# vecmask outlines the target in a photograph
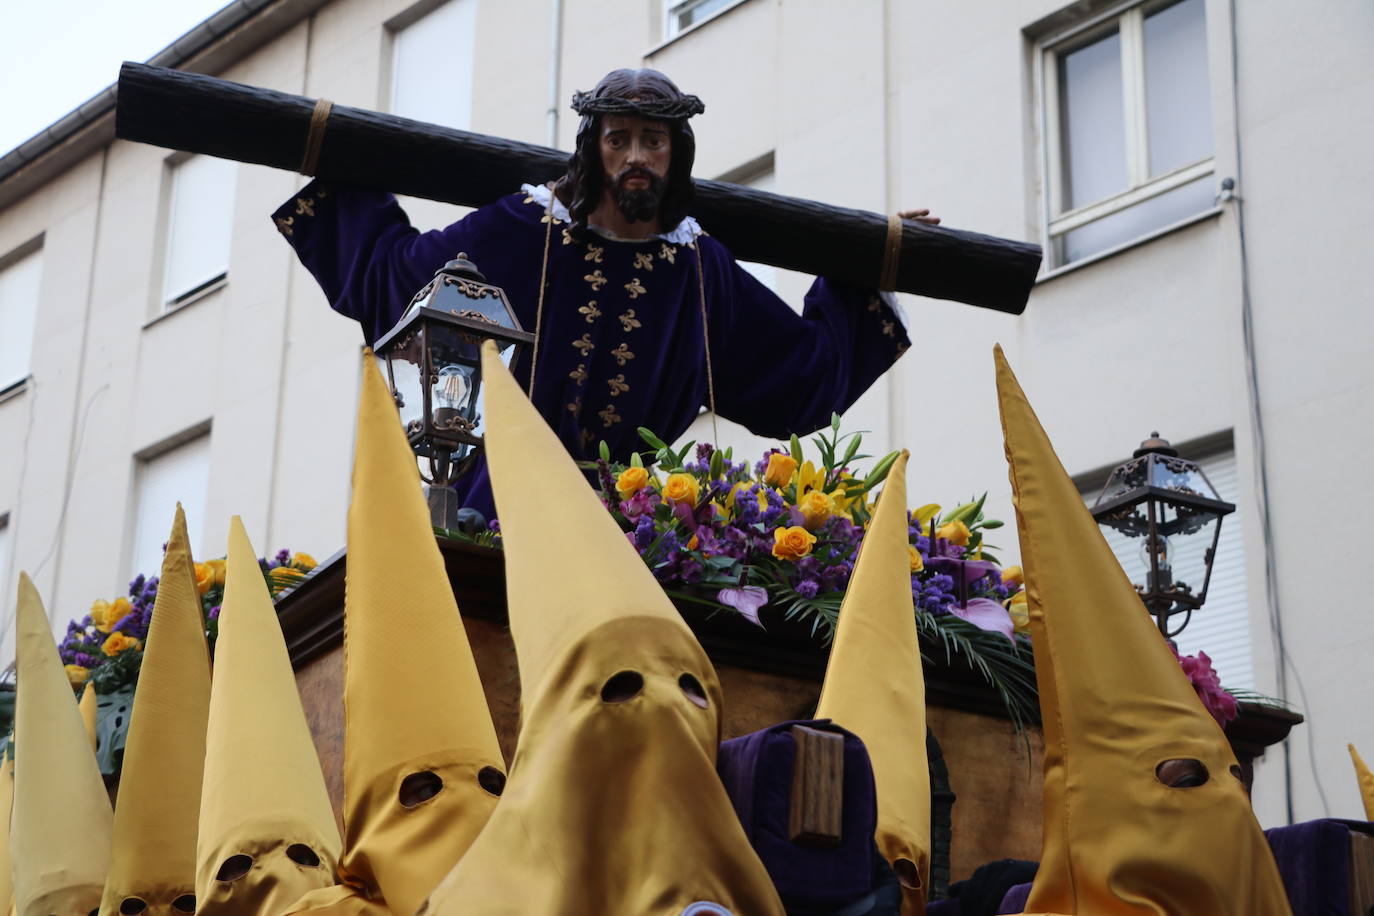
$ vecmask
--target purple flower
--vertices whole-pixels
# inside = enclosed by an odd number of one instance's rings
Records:
[[[766,493],[767,507],[761,514],[760,520],[766,527],[774,524],[782,513],[785,507],[782,495],[771,488],[766,488],[764,492]]]
[[[275,555],[271,564],[273,568],[285,566],[289,563],[290,557],[290,552],[286,549],[282,549]]]
[[[1218,676],[1212,666],[1210,657],[1204,651],[1199,651],[1197,656],[1180,656],[1171,643],[1172,648],[1190,682],[1208,713],[1223,727],[1238,716],[1238,709],[1235,697],[1222,687]]]
[[[852,572],[852,565],[847,561],[841,561],[840,563],[826,568],[822,574],[822,583],[826,591],[836,591],[841,590],[846,586]]]
[[[212,621],[218,619],[221,611],[221,605],[216,605],[211,608],[207,614],[207,619]]]
[[[808,578],[798,583],[795,587],[795,591],[801,596],[808,599],[815,597],[819,590],[819,586],[816,580]]]
[[[634,520],[651,516],[659,501],[655,493],[646,487],[629,498],[620,502],[619,507],[621,512],[627,519]]]
[[[642,552],[652,544],[655,536],[653,517],[645,516],[638,519],[633,536],[635,546]]]
[[[83,667],[90,668],[96,667],[99,663],[99,658],[86,653],[76,653],[74,657],[74,663]]]
[[[759,489],[759,485],[755,484],[741,489],[736,495],[734,506],[735,510],[738,514],[737,524],[744,525],[749,525],[758,521],[760,514],[757,496]]]
[[[706,442],[701,442],[696,445],[695,454],[698,461],[708,464],[715,450],[714,446],[710,443]]]
[[[954,604],[949,609],[951,613],[986,631],[1000,633],[1014,643],[1014,626],[1009,614],[999,603],[986,598],[970,598],[965,605]]]

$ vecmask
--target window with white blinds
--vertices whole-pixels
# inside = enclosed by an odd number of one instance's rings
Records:
[[[197,297],[227,276],[232,232],[232,213],[237,163],[210,156],[193,156],[171,166],[168,199],[166,205],[166,242],[162,301],[164,308],[171,308]]]
[[[474,78],[475,24],[476,0],[449,0],[421,17],[395,30],[392,44],[391,111],[397,115],[460,129],[470,129]]]
[[[22,381],[30,375],[35,323],[38,306],[42,256],[40,251],[34,251],[0,269],[0,391]]]
[[[131,555],[131,574],[158,575],[163,557],[163,549],[174,518],[176,504],[180,502],[186,515],[192,553],[198,556],[203,526],[210,457],[210,438],[207,434],[138,462],[136,489],[135,522]]]
[[[1205,604],[1195,612],[1186,627],[1175,639],[1180,654],[1192,655],[1205,650],[1224,687],[1240,689],[1254,689],[1254,678],[1250,636],[1250,617],[1246,591],[1245,564],[1242,542],[1240,508],[1224,518]],[[1199,465],[1222,499],[1239,505],[1237,468],[1234,450],[1226,450],[1201,458],[1192,457]],[[1116,532],[1103,531],[1128,576],[1134,581],[1145,581],[1145,562],[1139,555],[1138,543]],[[1098,489],[1082,494],[1090,506],[1099,496]],[[1180,556],[1175,561],[1179,566],[1187,565],[1192,558]],[[1173,617],[1172,624],[1182,623],[1182,617]],[[1199,543],[1192,548],[1200,551],[1205,548]]]

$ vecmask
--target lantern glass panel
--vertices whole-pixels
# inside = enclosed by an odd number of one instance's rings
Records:
[[[408,435],[424,423],[424,392],[421,384],[423,355],[424,328],[419,324],[392,344],[385,356],[381,357],[387,377],[398,397],[398,407],[402,424]]]
[[[1208,565],[1208,555],[1215,543],[1220,517],[1215,511],[1159,500],[1156,504],[1159,536],[1156,540],[1167,560],[1168,576],[1161,575],[1160,589],[1166,593],[1173,592],[1180,603],[1188,606],[1201,598],[1206,585]],[[1141,549],[1147,557],[1151,548],[1148,537],[1143,539]]]

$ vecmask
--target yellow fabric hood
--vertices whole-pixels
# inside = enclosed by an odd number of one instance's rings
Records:
[[[170,916],[194,911],[197,830],[211,683],[210,660],[184,514],[179,504],[165,552],[130,721],[114,823],[111,859],[101,907],[102,916],[118,915],[126,901],[143,901],[146,916]]]
[[[1194,692],[1170,648],[1150,618],[1055,453],[999,348],[994,353],[1001,413],[1021,547],[1044,730],[1044,843],[1041,862],[1026,908],[1027,913],[1088,914],[1189,914],[1193,916],[1287,914],[1291,911],[1273,857],[1253,813],[1228,741]],[[1195,760],[1205,768],[1206,782],[1189,788],[1171,787],[1155,774],[1169,760]]]
[[[199,916],[278,916],[307,891],[333,884],[340,846],[337,827],[275,610],[255,552],[237,515],[230,525],[225,591],[220,617],[209,706],[197,849],[196,890]]]
[[[482,354],[487,416],[486,448],[505,549],[509,614],[522,683],[522,729],[506,792],[483,832],[421,912],[446,916],[492,914],[647,916],[688,913],[782,914],[775,890],[744,834],[714,767],[720,725],[721,691],[713,668],[696,640],[556,438],[487,343]]]
[[[21,573],[18,588],[17,696],[16,701],[14,796],[10,834],[15,897],[18,916],[86,916],[99,906],[109,859],[113,813],[82,718],[63,667],[38,592],[26,573]]]

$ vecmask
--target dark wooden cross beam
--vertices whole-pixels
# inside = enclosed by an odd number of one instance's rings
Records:
[[[540,183],[563,175],[568,155],[546,147],[433,125],[383,113],[335,105],[328,118],[314,173],[331,181],[468,206],[482,206],[516,190],[522,182]],[[301,164],[316,100],[176,70],[128,62],[122,67],[117,90],[116,135],[123,139],[295,171]],[[887,247],[887,216],[774,194],[727,183],[697,179],[692,214],[738,258],[873,287],[878,284]],[[1019,314],[1023,311],[1042,258],[1039,245],[904,220],[896,279],[897,290]]]

